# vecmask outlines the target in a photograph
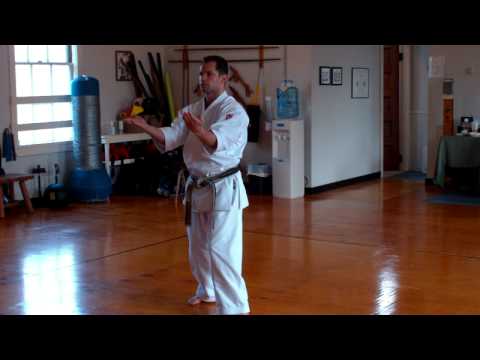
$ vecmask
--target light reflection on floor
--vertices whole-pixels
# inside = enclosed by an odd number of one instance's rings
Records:
[[[396,309],[397,294],[398,288],[397,274],[395,270],[395,265],[392,261],[388,261],[382,269],[379,274],[378,283],[375,314],[382,315],[390,315],[394,313]]]
[[[76,277],[74,263],[74,250],[72,246],[65,246],[42,254],[36,254],[28,256],[24,259],[23,265],[24,303],[24,313],[28,315],[30,314],[43,315],[69,315],[80,314],[76,299]]]

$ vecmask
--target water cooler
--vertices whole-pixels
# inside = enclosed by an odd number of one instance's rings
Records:
[[[292,199],[303,197],[305,193],[304,166],[304,124],[303,120],[274,120],[272,126],[272,151],[273,159],[272,164],[273,186],[273,197]]]

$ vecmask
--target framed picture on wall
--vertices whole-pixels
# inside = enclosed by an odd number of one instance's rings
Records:
[[[120,51],[115,51],[116,76],[116,81],[131,81],[132,79],[132,75],[127,65],[129,61],[132,54],[132,52],[130,51],[118,50]]]
[[[319,69],[319,78],[320,76],[319,83],[321,85],[331,85],[331,69],[330,67],[322,66]]]
[[[332,67],[331,70],[331,84],[336,86],[340,86],[343,85],[343,68],[341,67]]]
[[[369,98],[369,68],[357,67],[352,67],[352,91],[351,98]]]

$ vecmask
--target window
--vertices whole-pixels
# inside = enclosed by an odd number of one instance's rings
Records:
[[[11,45],[10,50],[12,105],[12,122],[15,132],[19,155],[24,155],[67,150],[71,144],[73,136],[72,122],[73,118],[71,99],[71,88],[70,83],[73,78],[74,68],[72,45]]]

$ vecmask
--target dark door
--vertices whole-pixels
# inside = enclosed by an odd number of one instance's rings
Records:
[[[384,171],[399,170],[401,159],[399,148],[399,45],[385,45],[384,48]]]

